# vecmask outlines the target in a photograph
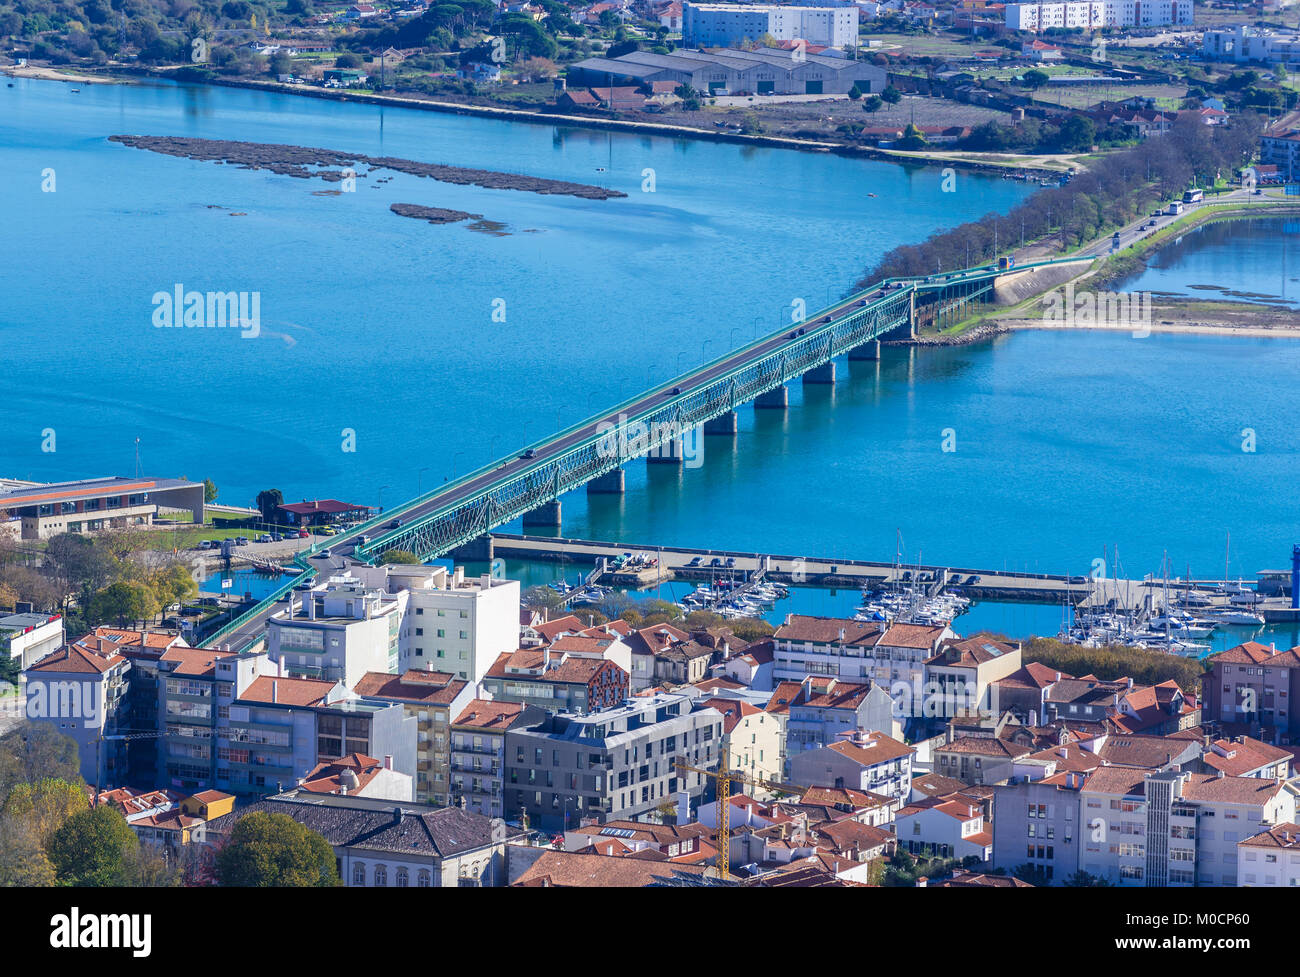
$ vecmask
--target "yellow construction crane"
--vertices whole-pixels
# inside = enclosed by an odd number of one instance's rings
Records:
[[[719,851],[718,868],[722,879],[730,879],[730,808],[731,784],[733,780],[745,784],[784,793],[801,794],[806,791],[805,787],[750,777],[742,772],[729,770],[729,750],[724,747],[720,752],[719,766],[715,772],[679,761],[674,764],[678,770],[692,772],[714,779],[716,783],[717,813],[717,840]]]

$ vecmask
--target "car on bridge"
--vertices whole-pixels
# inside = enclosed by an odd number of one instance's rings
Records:
[[[522,459],[526,460],[534,458],[536,455],[536,449],[529,448],[522,453],[519,457]]]

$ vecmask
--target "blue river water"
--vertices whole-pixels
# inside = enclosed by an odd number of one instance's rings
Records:
[[[0,475],[51,480],[134,470],[137,437],[144,472],[215,480],[223,501],[247,505],[260,489],[388,505],[500,455],[788,320],[792,299],[822,306],[891,247],[1013,204],[1029,190],[1020,183],[959,174],[957,193],[942,193],[940,172],[809,153],[484,120],[237,90],[165,85],[85,86],[23,80],[0,90],[0,207],[7,233],[0,273]],[[1155,571],[1166,551],[1177,572],[1221,576],[1238,577],[1286,563],[1297,529],[1293,486],[1300,471],[1300,435],[1289,421],[1300,344],[1283,339],[1074,332],[1027,332],[960,349],[887,349],[880,364],[842,364],[835,387],[792,387],[790,412],[742,410],[738,439],[708,438],[702,467],[630,466],[626,496],[564,498],[564,533],[575,537],[891,560],[901,532],[906,560],[1084,574],[1109,546],[1131,577]],[[398,174],[389,183],[361,177],[355,193],[320,195],[332,185],[134,150],[105,140],[112,133],[197,136],[328,147],[608,185],[630,194],[607,202],[455,186]],[[263,335],[153,327],[151,296],[180,284],[189,289],[259,291]],[[395,217],[394,201],[465,210],[505,224],[504,237]],[[991,612],[983,627],[1057,631],[1059,608]],[[841,595],[796,591],[810,612],[842,612]],[[1170,281],[1225,281],[1170,266]],[[56,192],[42,192],[43,171],[54,170]]]
[[[1116,286],[1122,290],[1160,292],[1209,299],[1228,299],[1300,307],[1300,219],[1284,218],[1210,223],[1191,230],[1153,256],[1142,273]]]

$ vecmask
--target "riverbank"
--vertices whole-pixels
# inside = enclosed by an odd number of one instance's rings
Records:
[[[0,72],[11,77],[30,78],[84,84],[136,84],[132,79],[108,75],[94,75],[67,71],[51,68],[26,65],[24,66],[8,66],[0,70]]]
[[[1086,290],[1095,293],[1111,291],[1114,284],[1140,273],[1149,257],[1195,228],[1217,222],[1300,215],[1300,204],[1289,203],[1280,197],[1262,201],[1207,207],[1178,221],[1115,255],[1102,256],[1100,264],[1065,282],[1035,294],[1009,308],[989,310],[939,334],[894,341],[890,345],[959,346],[975,344],[1012,331],[1027,329],[1087,329],[1122,332],[1134,332],[1134,325],[1127,322],[1110,324],[1100,322],[1083,324],[1045,318],[1044,295],[1070,285],[1079,294]],[[1150,323],[1143,321],[1139,327],[1150,332],[1250,336],[1300,336],[1300,316],[1288,306],[1158,295],[1151,305]],[[1084,245],[1079,251],[1095,244],[1095,240]]]
[[[203,82],[177,81],[182,84],[240,88],[335,101],[363,103],[535,124],[665,136],[675,138],[825,153],[912,166],[947,167],[980,172],[1057,178],[1065,169],[1082,166],[1068,157],[1018,154],[972,153],[950,150],[901,151],[868,147],[838,141],[724,131],[670,123],[608,118],[462,102],[446,101],[413,93],[402,95],[377,93],[351,89],[328,89],[313,85],[244,78],[213,78]],[[57,80],[83,80],[103,84],[135,84],[139,77],[172,81],[175,69],[110,69],[99,75],[71,76],[52,69],[29,67],[3,69],[9,75]]]

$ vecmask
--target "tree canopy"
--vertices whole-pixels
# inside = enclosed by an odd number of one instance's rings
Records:
[[[217,854],[216,865],[217,876],[222,886],[274,887],[282,886],[305,887],[325,887],[341,885],[333,850],[323,837],[283,814],[255,812],[238,819],[225,844]]]

